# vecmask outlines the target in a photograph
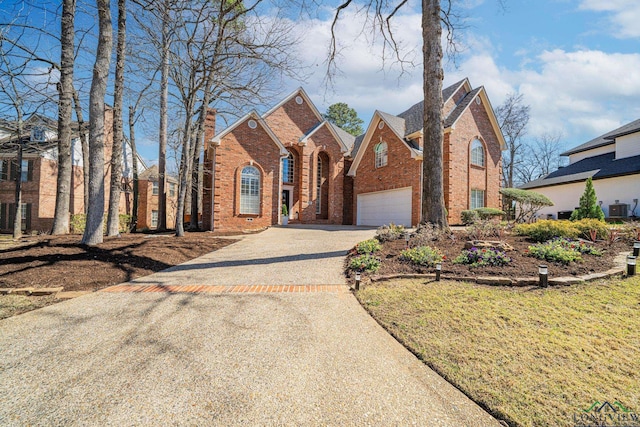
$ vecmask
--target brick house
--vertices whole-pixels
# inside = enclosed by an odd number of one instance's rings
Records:
[[[22,215],[24,231],[50,231],[53,223],[57,185],[57,121],[35,114],[24,121],[22,176],[17,177],[15,122],[0,120],[0,232],[12,232],[15,200],[15,179],[22,179]],[[76,122],[72,140],[72,189],[70,199],[70,215],[84,213],[84,179],[82,150]],[[110,181],[110,164],[112,141],[113,110],[108,106],[105,110],[105,204],[108,204]],[[121,194],[120,210],[124,214],[131,205],[126,191]],[[124,162],[123,175],[129,172],[130,148]],[[145,168],[144,163],[139,159],[141,169]]]
[[[364,135],[358,137],[352,152],[353,162],[348,173],[354,180],[354,202],[355,224],[377,226],[391,222],[408,226],[418,225],[421,217],[423,115],[424,107],[421,101],[398,115],[376,111]],[[482,207],[500,207],[501,152],[506,145],[484,87],[473,89],[467,78],[443,89],[444,107],[443,111],[445,132],[443,144],[445,205],[447,209],[449,224],[460,224],[462,210]]]
[[[262,115],[252,111],[218,134],[215,134],[213,111],[207,126],[205,158],[205,179],[203,193],[203,228],[211,230],[223,230],[260,228],[281,223],[282,206],[286,204],[289,220],[294,223],[315,223],[336,224],[351,223],[350,210],[351,200],[345,198],[345,175],[348,162],[345,157],[353,146],[354,137],[326,121],[301,87]]]
[[[138,176],[138,206],[137,229],[156,229],[158,225],[158,207],[159,183],[158,185],[159,174],[157,165],[152,165]],[[166,188],[167,202],[166,200],[167,227],[171,228],[175,221],[178,194],[178,182],[173,176],[167,176]]]

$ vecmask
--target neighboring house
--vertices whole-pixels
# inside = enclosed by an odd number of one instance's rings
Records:
[[[138,206],[137,229],[156,229],[158,226],[158,204],[159,186],[158,182],[159,174],[157,165],[153,165],[140,174],[138,178],[138,193],[139,191]],[[178,182],[173,176],[167,176],[166,182],[167,218],[166,224],[168,228],[173,228],[175,224],[175,217],[178,194]]]
[[[203,228],[220,230],[260,228],[280,223],[283,203],[286,207],[291,223],[321,223],[336,224],[351,223],[350,210],[351,200],[345,200],[345,157],[352,147],[355,137],[326,121],[301,87],[261,116],[254,110],[215,136],[213,111],[209,115],[206,140],[209,146],[205,152],[205,176],[203,200]]]
[[[606,217],[617,219],[639,215],[638,204],[640,197],[640,118],[561,154],[569,157],[569,165],[561,168],[539,179],[524,184],[521,188],[528,189],[544,194],[554,202],[554,206],[542,209],[539,213],[539,217],[567,218],[579,204],[579,200],[584,191],[586,178],[591,177],[601,207]]]
[[[24,120],[22,176],[18,178],[22,180],[22,227],[24,231],[50,231],[53,223],[57,186],[57,121],[35,114]],[[0,232],[11,232],[13,228],[15,200],[15,181],[17,177],[17,166],[15,162],[17,154],[16,146],[18,142],[15,121],[0,120]],[[77,123],[73,123],[72,140],[72,189],[70,199],[70,211],[72,215],[84,212],[84,179],[82,150]],[[113,109],[105,108],[105,203],[108,203],[110,183],[110,164],[112,141],[112,131]],[[126,188],[126,173],[130,170],[131,156],[130,149],[126,143],[123,150],[125,178],[123,184],[125,190],[121,195],[120,209],[123,214],[132,206]],[[139,159],[140,169],[144,169],[144,163]]]
[[[365,134],[357,138],[353,153],[354,159],[348,174],[354,178],[355,211],[355,225],[377,225],[392,223],[413,226],[417,225],[421,219],[423,124],[424,103],[420,102],[396,116],[378,110],[374,114]],[[444,159],[443,170],[445,206],[447,210],[449,224],[461,224],[461,211],[481,207],[500,207],[501,152],[505,147],[505,142],[484,87],[473,89],[467,78],[443,89],[443,102],[444,133],[443,150]]]

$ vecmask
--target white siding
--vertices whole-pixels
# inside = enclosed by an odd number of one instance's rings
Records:
[[[582,152],[570,155],[569,158],[569,163],[572,164],[584,159],[584,158],[596,156],[616,151],[615,144],[611,144],[606,146],[597,148]]]
[[[640,155],[640,131],[632,134],[616,138],[616,159],[618,159]]]

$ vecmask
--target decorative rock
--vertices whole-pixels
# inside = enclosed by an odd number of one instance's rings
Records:
[[[64,287],[57,287],[55,288],[40,288],[34,289],[31,293],[32,296],[42,296],[56,294],[62,291]]]
[[[503,251],[511,251],[515,249],[512,246],[505,242],[495,241],[479,241],[469,241],[465,242],[464,249],[470,249],[473,247],[480,249],[486,248],[499,249]]]
[[[478,277],[475,281],[479,284],[492,285],[507,286],[512,285],[513,282],[510,278],[497,276],[486,276],[482,277]]]

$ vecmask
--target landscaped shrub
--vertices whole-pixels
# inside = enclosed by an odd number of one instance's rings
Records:
[[[562,239],[554,239],[546,242],[537,244],[529,247],[529,255],[539,259],[551,262],[556,262],[564,264],[568,264],[571,262],[578,261],[582,259],[579,251],[575,248],[568,247]]]
[[[478,220],[467,228],[467,233],[470,240],[483,240],[489,238],[495,238],[502,239],[507,229],[507,223],[494,220]]]
[[[472,211],[478,212],[477,213],[480,218],[480,219],[484,219],[501,218],[506,215],[505,212],[499,209],[495,208],[485,207],[481,207],[483,208],[477,208]]]
[[[592,178],[587,178],[585,185],[585,190],[579,201],[579,207],[572,214],[570,220],[580,220],[586,218],[591,218],[604,221],[604,213],[597,202],[597,197],[592,182]]]
[[[442,261],[444,257],[442,253],[438,249],[427,246],[422,246],[404,250],[401,252],[400,259],[410,262],[417,265],[432,267],[437,263]]]
[[[503,251],[491,248],[484,248],[480,249],[473,246],[472,248],[463,250],[461,254],[456,257],[452,263],[470,265],[471,267],[490,266],[503,266],[511,262],[511,258]]]
[[[419,224],[415,232],[411,237],[410,244],[415,247],[422,246],[428,246],[431,242],[435,241],[440,240],[446,237],[449,238],[453,238],[456,236],[448,230],[443,228],[439,227],[432,223],[422,223],[424,224]]]
[[[86,214],[73,214],[70,218],[70,232],[73,234],[80,234],[84,233],[85,228],[86,224]],[[119,229],[120,233],[127,233],[130,229],[130,224],[132,219],[131,215],[121,214],[119,216]],[[106,220],[106,214],[103,224],[103,230],[106,234],[106,229],[107,225]]]
[[[349,268],[352,270],[372,272],[376,272],[380,268],[381,260],[369,254],[364,254],[352,258],[349,263]]]
[[[358,243],[356,246],[357,253],[362,254],[371,254],[380,250],[382,247],[379,241],[375,239],[370,239]]]
[[[384,242],[396,240],[403,237],[405,230],[404,226],[400,225],[396,225],[391,222],[388,226],[384,225],[377,230],[375,238],[380,242]]]
[[[580,237],[586,238],[592,240],[592,234],[596,234],[596,239],[604,240],[608,238],[609,233],[609,229],[607,223],[603,221],[596,219],[586,218],[572,223],[578,229],[580,233]]]
[[[461,213],[461,220],[464,225],[469,225],[474,223],[479,219],[479,215],[477,211],[475,210],[463,210]]]
[[[577,238],[580,234],[580,230],[575,225],[575,223],[567,220],[542,220],[529,224],[518,224],[515,228],[515,232],[519,235],[526,236],[537,242],[544,242],[556,237]]]
[[[515,222],[522,222],[533,219],[538,211],[545,206],[553,206],[553,202],[545,196],[539,193],[533,191],[513,188],[504,188],[499,191],[504,197],[506,206],[510,206],[514,203],[517,205],[515,211]]]

